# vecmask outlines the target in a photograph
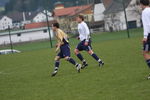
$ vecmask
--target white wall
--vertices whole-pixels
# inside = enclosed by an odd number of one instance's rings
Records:
[[[112,29],[116,31],[123,30],[127,29],[126,25],[125,16],[123,11],[119,12],[114,14],[116,15],[113,17],[113,20],[115,20],[113,23],[111,18],[105,18],[105,27],[106,31],[107,31],[111,30],[108,28],[110,27],[114,28]],[[127,6],[126,12],[127,16],[127,20],[128,22],[131,21],[136,21],[137,27],[140,27],[141,25],[141,20],[140,22],[141,18],[140,12],[140,8],[139,6],[135,6],[136,0],[132,0],[128,7]],[[106,15],[105,17],[109,16],[110,15]]]
[[[104,16],[103,12],[105,11],[105,7],[104,7],[103,3],[98,3],[100,4],[95,4],[94,9],[94,21],[100,21],[104,20]]]
[[[38,15],[33,18],[33,22],[42,22],[46,21],[46,15],[43,13],[38,13],[40,14],[36,14]],[[49,22],[50,21],[53,20],[53,17],[48,17]],[[51,13],[48,13],[48,16],[51,16]]]
[[[6,16],[2,17],[2,19],[0,21],[0,30],[4,30],[8,29],[8,27],[9,25],[11,29],[12,27],[12,19]]]
[[[48,30],[45,34],[43,31],[43,30],[39,31],[38,31],[26,33],[21,33],[21,36],[17,36],[17,34],[15,34],[11,35],[12,41],[14,43],[26,42],[38,40],[45,39],[49,39],[49,35]],[[2,45],[10,43],[9,36],[10,35],[6,35],[4,36],[0,36],[0,45]],[[52,39],[54,36],[54,35],[52,31],[51,32]]]

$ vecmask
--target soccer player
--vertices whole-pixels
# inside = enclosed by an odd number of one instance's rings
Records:
[[[51,76],[52,76],[52,77],[56,75],[58,71],[60,63],[60,59],[64,58],[65,59],[76,67],[77,71],[80,72],[81,66],[81,64],[78,64],[74,59],[70,57],[70,50],[68,38],[67,34],[62,31],[59,27],[59,23],[54,23],[52,26],[52,28],[54,32],[58,42],[57,43],[56,48],[57,46],[56,51],[56,52],[60,51],[56,57],[55,58],[55,67],[54,71]]]
[[[74,51],[76,55],[82,62],[82,69],[88,66],[87,62],[86,61],[80,53],[80,51],[87,51],[88,53],[89,54],[98,62],[99,66],[103,66],[104,64],[104,62],[94,53],[92,49],[90,35],[90,31],[87,25],[84,21],[84,16],[80,15],[78,16],[77,16],[76,20],[78,23],[78,29],[80,42],[77,46],[75,50]]]
[[[150,48],[150,9],[149,4],[150,4],[149,0],[140,0],[141,8],[143,9],[142,14],[142,19],[144,31],[144,37],[142,41],[143,43],[143,55],[145,59],[147,64],[149,67],[150,69],[150,54],[149,56]],[[148,79],[150,79],[150,75],[149,74]]]

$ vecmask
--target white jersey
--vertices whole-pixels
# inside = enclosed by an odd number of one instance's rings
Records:
[[[142,13],[142,19],[144,31],[144,38],[148,38],[147,37],[150,32],[150,8],[145,8]]]
[[[78,29],[80,41],[87,40],[85,41],[89,41],[90,35],[90,31],[86,23],[84,21],[78,24]]]

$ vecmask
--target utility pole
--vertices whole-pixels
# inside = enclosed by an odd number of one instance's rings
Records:
[[[46,16],[47,26],[49,34],[50,44],[51,48],[53,48],[52,40],[52,36],[51,35],[49,22],[48,15],[48,11],[46,9],[46,14],[45,12]]]
[[[10,43],[11,51],[13,54],[13,45],[11,35],[10,26],[8,25],[9,37]]]
[[[130,38],[130,34],[128,24],[126,11],[125,4],[123,0],[122,0],[123,10],[124,10],[125,20],[127,29],[127,33],[129,39]]]
[[[49,3],[48,0],[45,0],[45,11],[47,11],[43,13],[45,13],[46,17],[47,26],[49,35],[50,45],[52,49],[53,47],[52,38],[51,34],[49,21],[48,8]]]
[[[122,5],[125,18],[125,21],[127,29],[127,35],[129,39],[130,37],[129,27],[128,23],[126,10],[125,1],[123,0],[114,0],[114,2],[117,2],[121,4]],[[122,9],[121,8],[121,10],[122,10]]]

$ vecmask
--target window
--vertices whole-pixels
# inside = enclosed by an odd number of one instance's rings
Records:
[[[18,33],[17,36],[20,37],[21,35],[21,33]]]
[[[95,4],[102,3],[102,0],[94,0],[94,2]]]
[[[135,21],[128,21],[128,25],[129,29],[132,29],[137,28],[137,22]]]
[[[45,33],[47,33],[47,29],[46,29],[42,31]]]

